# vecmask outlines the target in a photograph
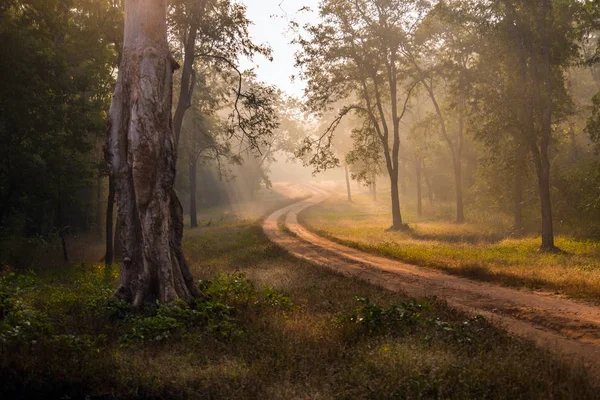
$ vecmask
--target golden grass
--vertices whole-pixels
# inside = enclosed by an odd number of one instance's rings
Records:
[[[372,205],[359,197],[359,203],[349,204],[339,199],[330,200],[303,213],[302,219],[312,230],[348,245],[418,265],[441,269],[451,273],[508,285],[521,286],[561,293],[574,297],[600,302],[600,242],[563,236],[556,237],[556,244],[565,252],[556,254],[540,253],[540,238],[531,236],[519,238],[510,237],[495,225],[491,227],[485,224],[458,224],[442,221],[409,222],[411,232],[386,232],[391,217],[385,204]]]

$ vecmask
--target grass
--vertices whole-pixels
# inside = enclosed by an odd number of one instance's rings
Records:
[[[522,286],[533,289],[550,291],[588,300],[600,304],[600,242],[558,235],[555,243],[565,252],[557,254],[546,254],[539,251],[541,240],[538,236],[510,237],[508,228],[495,220],[485,223],[460,225],[435,219],[426,219],[410,224],[410,232],[386,232],[390,222],[389,211],[385,203],[374,205],[364,197],[356,196],[355,204],[349,204],[340,199],[333,199],[302,214],[302,221],[314,231],[341,243],[366,251],[390,257],[416,265],[437,268],[452,274],[513,286]]]
[[[313,399],[434,398],[462,399],[475,398],[595,398],[598,392],[590,376],[580,365],[561,360],[527,342],[512,338],[480,318],[469,318],[432,299],[413,300],[292,258],[267,240],[257,220],[228,220],[186,232],[184,246],[195,276],[205,297],[192,307],[176,304],[133,314],[111,295],[117,272],[94,264],[55,268],[38,268],[35,273],[5,274],[0,283],[0,390],[3,398],[183,398],[232,399],[261,398],[278,399],[307,398]]]

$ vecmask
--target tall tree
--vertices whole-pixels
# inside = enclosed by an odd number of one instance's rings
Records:
[[[498,80],[508,76],[513,78],[505,88],[511,90],[513,94],[506,93],[516,107],[509,112],[509,121],[513,122],[510,132],[514,134],[516,158],[522,166],[524,148],[529,152],[537,178],[541,220],[542,251],[555,251],[551,193],[551,151],[556,138],[558,125],[570,114],[572,104],[565,83],[565,71],[571,64],[577,54],[578,29],[574,17],[582,5],[575,1],[557,1],[545,0],[529,3],[507,0],[501,0],[493,7],[484,24],[492,41],[498,40],[493,36],[498,34],[504,37],[504,60],[487,50],[479,63],[496,63],[505,75],[495,74],[495,80],[489,74],[482,85],[490,87],[492,96],[498,97]],[[517,202],[520,182],[515,182],[517,196],[514,201]],[[497,109],[493,113],[504,113],[508,109]],[[515,220],[519,212],[517,208]]]
[[[199,294],[182,251],[183,211],[173,187],[176,171],[176,142],[171,119],[173,72],[178,67],[171,54],[167,40],[167,0],[125,0],[125,24],[123,49],[118,78],[109,115],[109,125],[107,141],[107,162],[115,180],[123,256],[117,296],[131,302],[136,308],[147,302],[172,300],[178,298],[190,300]]]
[[[297,64],[303,68],[303,76],[308,79],[307,95],[309,109],[318,113],[323,111],[339,100],[351,96],[355,97],[358,101],[341,109],[338,116],[322,136],[316,139],[308,138],[297,154],[302,157],[314,151],[315,155],[308,162],[320,170],[336,166],[340,163],[331,150],[331,138],[340,122],[347,114],[354,113],[368,121],[382,147],[387,172],[390,180],[392,207],[392,230],[406,229],[401,213],[398,182],[399,173],[400,125],[408,107],[412,92],[416,83],[406,79],[406,62],[401,55],[409,37],[414,34],[416,22],[422,15],[421,2],[398,0],[375,1],[359,0],[354,1],[346,0],[339,1],[325,0],[320,5],[321,22],[306,27],[310,37],[297,39],[303,50],[297,56]]]

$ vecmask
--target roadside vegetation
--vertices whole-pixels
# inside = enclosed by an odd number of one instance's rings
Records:
[[[581,365],[565,362],[525,341],[514,339],[481,318],[472,318],[452,310],[435,299],[410,299],[292,258],[266,239],[257,219],[214,218],[211,226],[185,232],[184,247],[202,296],[190,306],[180,302],[148,306],[133,314],[127,304],[113,297],[117,276],[116,270],[92,263],[53,267],[46,265],[26,272],[4,264],[0,287],[0,388],[4,398],[200,398],[512,398],[594,398],[597,389]]]
[[[311,208],[301,215],[302,222],[315,232],[346,245],[420,266],[436,268],[449,273],[500,284],[553,292],[600,303],[600,241],[566,235],[558,235],[556,241],[563,252],[545,253],[539,251],[539,235],[514,235],[509,222],[503,221],[500,217],[488,218],[484,215],[475,216],[471,223],[456,224],[445,213],[444,206],[439,206],[430,212],[426,218],[420,218],[410,213],[411,209],[407,207],[410,223],[410,230],[402,232],[385,231],[389,223],[387,205],[384,201],[374,202],[365,195],[355,195],[353,203],[349,203],[340,198],[333,198],[318,206]]]

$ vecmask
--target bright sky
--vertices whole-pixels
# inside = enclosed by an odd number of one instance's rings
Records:
[[[307,22],[317,20],[318,0],[241,0],[247,7],[247,17],[255,23],[250,29],[251,36],[256,43],[268,43],[273,49],[273,63],[262,57],[255,58],[252,63],[243,61],[242,68],[247,69],[256,66],[255,71],[259,80],[277,86],[289,94],[299,97],[303,95],[304,83],[297,78],[293,83],[290,78],[293,75],[299,75],[294,66],[295,62],[294,54],[299,48],[290,44],[296,34],[289,29],[289,20],[295,20],[302,25]],[[312,12],[304,12],[298,13],[298,10],[305,6],[311,8]]]

